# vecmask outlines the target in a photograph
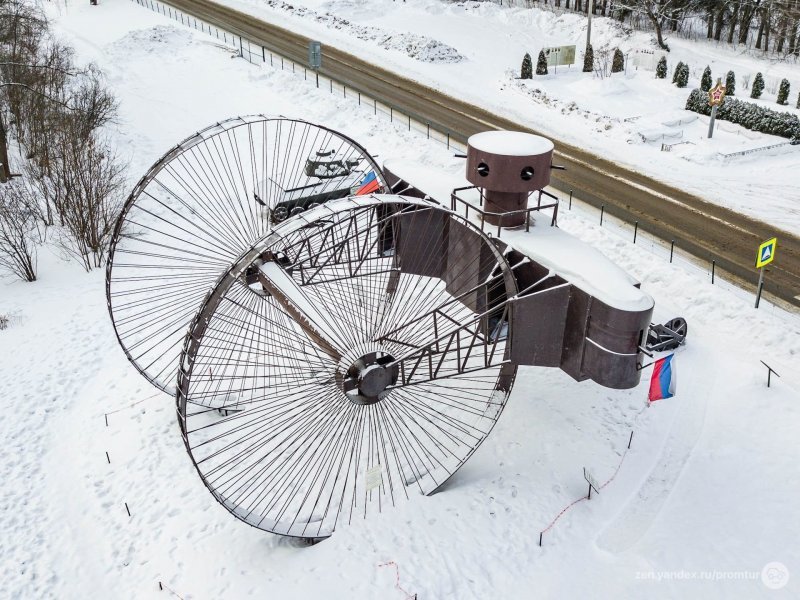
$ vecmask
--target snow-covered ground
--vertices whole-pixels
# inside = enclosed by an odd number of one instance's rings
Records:
[[[338,529],[331,539],[310,548],[254,529],[231,517],[204,488],[186,454],[175,419],[173,399],[154,390],[125,360],[106,313],[103,272],[88,273],[46,249],[40,253],[40,280],[32,284],[0,279],[0,314],[11,315],[10,327],[0,332],[0,395],[7,409],[0,430],[3,447],[0,529],[0,596],[11,598],[218,598],[406,598],[405,591],[427,598],[794,598],[800,596],[800,520],[797,516],[800,408],[800,319],[795,315],[754,310],[750,303],[582,218],[581,213],[564,210],[559,218],[561,228],[595,245],[633,274],[655,298],[657,322],[682,314],[689,321],[689,343],[678,352],[678,396],[646,407],[647,374],[638,389],[620,392],[575,382],[558,370],[521,368],[507,409],[487,441],[442,492]],[[464,166],[441,146],[399,129],[289,75],[234,59],[231,51],[126,0],[102,0],[101,6],[70,5],[55,16],[57,28],[82,59],[98,61],[122,103],[116,140],[129,158],[131,183],[178,140],[206,125],[232,115],[261,112],[302,117],[345,132],[382,157],[412,158],[454,173]],[[602,482],[617,470],[632,431],[633,443],[613,481],[589,502],[577,503],[538,544],[539,534],[566,505],[587,492],[581,468],[588,465]],[[782,374],[767,390],[763,359]]]
[[[239,10],[261,17],[384,66],[558,138],[589,149],[601,155],[796,234],[800,233],[800,202],[798,170],[800,166],[800,146],[788,146],[759,153],[726,158],[722,155],[788,141],[782,138],[752,132],[737,125],[718,121],[713,139],[707,139],[709,118],[683,110],[690,90],[698,86],[705,66],[710,65],[714,79],[733,69],[737,77],[737,97],[750,99],[743,81],[761,71],[767,84],[763,97],[755,103],[800,115],[795,107],[800,85],[800,67],[796,63],[767,60],[717,44],[669,37],[668,78],[655,80],[654,71],[634,66],[636,51],[653,51],[656,58],[665,53],[657,48],[650,33],[632,32],[610,18],[593,18],[592,41],[596,54],[618,46],[629,58],[626,72],[603,78],[581,72],[587,17],[570,12],[560,14],[535,8],[511,8],[492,2],[447,2],[440,0],[298,0],[290,3],[279,0],[218,0]],[[535,64],[541,48],[568,45],[577,45],[576,65],[549,69],[551,74],[528,81],[517,80],[523,55],[529,51]],[[678,60],[690,65],[690,86],[681,90],[669,82]],[[775,103],[778,82],[785,77],[792,83],[789,106],[781,107]],[[661,146],[685,141],[665,153]]]

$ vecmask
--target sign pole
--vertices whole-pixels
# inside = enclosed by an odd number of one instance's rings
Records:
[[[586,47],[587,51],[591,43],[591,34],[592,16],[594,5],[594,0],[589,0],[588,11],[587,37],[586,43]]]
[[[726,90],[725,86],[722,85],[721,78],[718,78],[716,85],[708,91],[708,102],[711,107],[711,112],[708,133],[708,137],[709,139],[713,137],[713,132],[718,106],[722,104],[724,101]]]
[[[718,106],[714,105],[712,108],[711,113],[708,134],[709,139],[713,137],[713,133],[716,115]]]
[[[762,266],[760,269],[759,281],[758,282],[757,293],[755,303],[755,308],[759,307],[760,300],[763,288],[763,284],[765,267]]]

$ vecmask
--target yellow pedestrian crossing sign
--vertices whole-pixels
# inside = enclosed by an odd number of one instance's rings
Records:
[[[761,268],[772,262],[774,260],[777,242],[777,238],[775,237],[762,243],[759,247],[757,256],[756,267]]]

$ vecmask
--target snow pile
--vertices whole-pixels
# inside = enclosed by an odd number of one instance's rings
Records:
[[[143,51],[149,54],[155,54],[162,55],[194,43],[194,37],[186,28],[169,25],[159,25],[148,29],[131,31],[123,37],[108,46],[107,51],[118,55],[123,55],[133,51]]]
[[[430,63],[457,63],[466,59],[458,53],[456,49],[441,42],[427,37],[408,33],[400,33],[398,34],[391,34],[385,37],[376,37],[379,47],[389,50],[398,50],[419,61]]]
[[[364,41],[372,41],[385,50],[393,50],[401,52],[418,61],[430,63],[455,63],[463,61],[464,57],[454,48],[437,40],[421,35],[406,32],[388,33],[385,29],[377,27],[363,27],[346,19],[337,16],[331,12],[318,12],[310,8],[288,4],[279,0],[266,0],[266,5],[273,9],[307,20],[311,20],[333,30],[340,31]]]

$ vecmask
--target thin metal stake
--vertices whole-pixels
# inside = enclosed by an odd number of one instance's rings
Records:
[[[109,453],[106,451],[105,453],[107,458],[108,464],[110,464],[110,460]]]
[[[600,225],[601,227],[603,223],[604,211],[604,205],[601,205],[600,220]]]
[[[636,244],[637,235],[638,231],[638,221],[636,221],[635,224],[634,235],[633,239],[633,243]]]
[[[107,428],[108,426],[108,419],[107,414],[103,415],[105,416],[105,424]]]
[[[712,285],[714,284],[715,280],[715,267],[716,261],[714,260],[712,260],[712,264],[711,281]]]
[[[755,304],[755,308],[759,308],[760,300],[762,294],[764,281],[764,275],[765,267],[761,267],[760,272],[758,284]]]
[[[569,193],[569,202],[568,209],[571,210],[573,195],[573,190],[570,190]]]
[[[673,257],[675,242],[674,238],[673,240],[671,240],[670,258],[669,262],[672,263],[673,261]]]
[[[430,139],[430,123],[427,123],[427,139]]]
[[[127,504],[127,502],[125,502],[125,506],[128,516],[131,517],[131,513]]]
[[[542,542],[543,532],[540,532],[539,543],[540,548],[542,546]]]
[[[630,449],[632,441],[632,440],[634,433],[632,430],[631,432],[628,445],[627,448]]]
[[[409,114],[408,119],[408,130],[411,131],[411,118]]]
[[[768,377],[767,386],[770,387],[771,379],[771,375],[773,372],[776,376],[780,377],[780,375],[771,367],[763,361],[759,361],[768,369]]]

